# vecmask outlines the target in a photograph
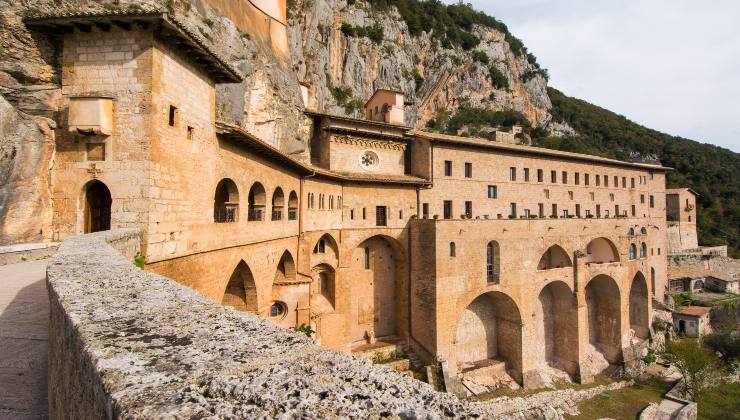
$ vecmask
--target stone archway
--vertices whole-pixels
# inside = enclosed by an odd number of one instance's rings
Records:
[[[489,376],[509,374],[520,384],[522,380],[522,323],[518,307],[510,297],[500,292],[488,292],[479,296],[470,303],[465,309],[458,320],[455,343],[455,350],[458,368],[463,375],[474,370],[479,370],[478,376],[482,374]]]
[[[563,248],[558,245],[552,245],[543,254],[538,264],[537,270],[547,270],[555,268],[572,267],[572,263],[570,258]]]
[[[397,299],[402,295],[401,284],[406,269],[405,258],[402,251],[402,246],[393,239],[378,235],[363,241],[353,252],[346,276],[349,280],[350,294],[350,340],[354,345],[363,344],[382,338],[395,338],[398,331],[397,325],[398,319],[397,314],[404,304]]]
[[[533,347],[538,354],[538,366],[554,368],[566,372],[570,375],[575,375],[578,370],[578,320],[576,299],[568,285],[560,280],[548,284],[542,289],[538,297],[539,304],[535,313],[535,319],[536,337],[542,337],[543,342],[538,342]]]
[[[610,364],[620,363],[621,357],[621,307],[620,292],[617,284],[611,277],[604,275],[598,275],[591,280],[586,287],[587,325],[588,339],[586,353],[592,372],[597,373],[604,370]]]
[[[250,269],[245,261],[241,260],[237,265],[228,281],[222,300],[222,305],[226,306],[230,306],[237,310],[257,313],[258,309],[257,292],[254,278]]]
[[[112,200],[110,191],[104,183],[98,180],[93,180],[86,185],[85,192],[84,233],[91,233],[101,231],[110,230],[111,226],[111,212]]]
[[[649,298],[646,279],[640,271],[634,277],[631,285],[629,297],[629,312],[630,328],[634,333],[635,337],[643,340],[649,338],[649,317],[648,312]]]
[[[606,238],[600,237],[589,242],[586,248],[587,254],[585,258],[585,262],[590,263],[602,263],[619,262],[620,260],[618,250],[612,241]]]

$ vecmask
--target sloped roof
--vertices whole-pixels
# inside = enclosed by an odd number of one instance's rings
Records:
[[[106,31],[113,25],[129,30],[134,24],[144,27],[155,25],[163,35],[173,39],[179,48],[188,52],[194,62],[202,68],[218,83],[235,83],[243,80],[242,75],[215,51],[210,48],[200,35],[191,30],[183,21],[161,9],[142,6],[125,10],[105,10],[101,11],[61,10],[50,13],[37,13],[24,17],[24,24],[35,29],[68,32],[78,29],[86,33],[94,26]]]
[[[740,281],[739,279],[733,278],[730,274],[714,271],[712,271],[699,266],[686,266],[676,267],[672,266],[668,268],[668,279],[691,279],[707,277],[712,277],[727,282],[735,282]]]
[[[698,317],[707,315],[712,309],[708,307],[692,306],[684,306],[674,310],[674,314],[675,313],[683,315],[696,316]]]

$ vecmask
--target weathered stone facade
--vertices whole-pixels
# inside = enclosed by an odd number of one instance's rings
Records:
[[[456,376],[505,376],[525,387],[540,387],[562,376],[586,382],[602,370],[641,356],[634,348],[650,338],[651,298],[662,299],[666,278],[665,167],[515,145],[419,132],[397,125],[308,112],[306,130],[312,134],[311,163],[298,160],[240,128],[216,121],[216,84],[238,82],[238,74],[166,14],[45,17],[27,21],[32,26],[63,30],[63,90],[66,100],[76,96],[113,98],[111,135],[70,132],[64,120],[57,130],[57,163],[53,169],[54,236],[62,239],[85,232],[124,227],[141,229],[146,268],[185,284],[211,300],[265,317],[284,327],[310,325],[323,346],[350,353],[380,343],[402,343],[426,362],[442,359]]]

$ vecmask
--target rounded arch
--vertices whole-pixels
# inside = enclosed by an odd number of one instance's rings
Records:
[[[632,260],[636,259],[637,257],[637,248],[635,244],[633,243],[632,242],[629,246],[629,259]]]
[[[216,187],[214,199],[214,223],[223,223],[236,222],[238,219],[239,195],[237,186],[233,180],[225,177],[224,179],[220,180]]]
[[[628,231],[628,236],[635,236],[635,231],[634,227],[630,227]]]
[[[85,207],[84,210],[84,233],[90,233],[107,230],[111,230],[111,216],[112,198],[109,188],[102,182],[98,180],[91,180],[83,186]]]
[[[266,190],[260,182],[255,182],[250,188],[248,196],[248,203],[249,207],[248,216],[248,221],[260,221],[264,220],[264,212],[266,204]]]
[[[510,372],[516,381],[522,383],[522,322],[519,309],[513,299],[501,292],[488,292],[478,296],[467,305],[458,319],[455,343],[455,350],[459,370],[464,376],[466,371],[503,362],[506,368],[502,374],[506,371]]]
[[[648,293],[647,282],[643,274],[638,271],[633,278],[630,289],[629,300],[629,312],[630,328],[634,333],[635,337],[643,340],[649,337],[649,323],[648,306],[650,302]]]
[[[556,244],[551,246],[545,251],[541,257],[537,267],[538,270],[546,270],[555,268],[572,267],[572,262],[567,252],[560,246]]]
[[[534,323],[538,336],[544,338],[544,346],[537,346],[538,362],[540,366],[547,366],[564,371],[571,375],[575,375],[578,370],[578,326],[577,301],[570,287],[564,282],[559,280],[548,283],[543,287],[538,296],[538,305],[536,306]]]
[[[271,220],[282,220],[283,208],[285,204],[285,200],[283,190],[278,186],[273,193],[271,204],[272,204],[272,209]]]
[[[593,239],[589,242],[586,248],[587,258],[586,262],[595,263],[601,263],[620,262],[618,249],[611,240],[603,237]]]
[[[286,250],[283,253],[278,263],[274,279],[274,283],[289,281],[296,281],[296,270],[294,260],[290,252]]]
[[[621,303],[619,287],[614,279],[606,275],[598,275],[590,280],[585,289],[587,313],[588,333],[588,348],[586,349],[587,357],[594,359],[593,368],[607,368],[609,363],[613,364],[618,363],[621,357]],[[600,359],[605,363],[599,363]]]
[[[256,313],[258,310],[258,296],[255,282],[251,271],[248,265],[244,260],[240,260],[231,275],[227,283],[222,300],[222,305],[226,306],[230,306],[239,311],[246,311]]]
[[[351,339],[354,345],[362,345],[384,337],[395,337],[408,308],[405,300],[400,298],[404,296],[407,266],[404,248],[397,239],[383,235],[374,235],[362,241],[345,257],[349,259],[347,275],[353,280],[349,283],[350,290],[350,329]]]
[[[641,227],[641,230],[640,231],[642,235],[646,235],[647,233],[647,229],[645,227]]]
[[[647,256],[647,246],[645,242],[642,242],[640,246],[639,254],[640,258],[646,258]]]
[[[496,284],[500,283],[500,244],[494,240],[489,242],[486,247],[486,267],[487,283],[492,284]]]

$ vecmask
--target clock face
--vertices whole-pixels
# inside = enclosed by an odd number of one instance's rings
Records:
[[[372,170],[378,165],[379,161],[378,155],[374,152],[370,150],[365,150],[361,155],[359,161],[360,167],[366,170]]]

